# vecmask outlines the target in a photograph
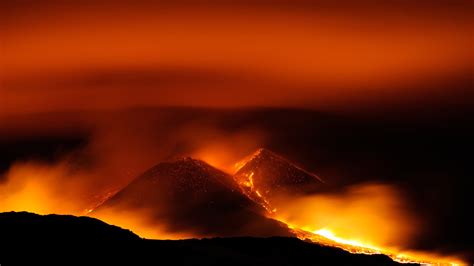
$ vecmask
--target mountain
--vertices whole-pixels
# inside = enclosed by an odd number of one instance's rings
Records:
[[[291,196],[299,196],[320,191],[324,186],[324,182],[317,175],[310,173],[290,162],[284,158],[266,149],[260,149],[253,154],[237,164],[238,170],[233,176],[242,189],[250,198],[264,206],[268,211],[273,211],[275,207],[274,201],[280,197]]]
[[[152,168],[137,178],[122,190],[93,211],[92,215],[99,218],[101,213],[109,208],[117,210],[146,209],[152,218],[153,223],[169,232],[191,232],[195,236],[207,237],[214,236],[224,237],[229,236],[293,236],[285,225],[277,221],[264,217],[265,210],[243,194],[233,177],[213,167],[202,161],[189,158],[185,158],[176,161],[161,163]]]
[[[16,242],[62,242],[77,241],[81,242],[124,241],[128,241],[139,240],[140,238],[130,231],[108,224],[96,219],[88,217],[79,217],[68,215],[44,215],[44,216],[26,212],[8,212],[4,213],[0,213],[0,231],[1,241],[6,244]]]
[[[3,245],[0,249],[1,262],[10,265],[26,265],[33,260],[38,264],[57,265],[85,263],[105,260],[108,264],[130,262],[134,265],[149,265],[151,261],[160,264],[187,265],[271,265],[275,266],[292,265],[332,265],[397,266],[401,264],[395,262],[385,255],[376,255],[354,254],[338,249],[310,243],[294,238],[279,237],[261,238],[248,237],[176,240],[151,240],[141,239],[129,231],[112,226],[91,218],[60,215],[48,215],[44,216],[23,212],[19,213],[12,212],[8,213],[0,213],[0,234]]]

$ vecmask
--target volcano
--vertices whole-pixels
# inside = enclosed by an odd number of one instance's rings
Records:
[[[92,215],[100,217],[101,212],[109,208],[117,210],[146,209],[151,215],[154,223],[161,226],[165,225],[168,232],[191,232],[196,236],[204,237],[217,236],[294,236],[283,223],[264,217],[265,210],[243,194],[233,177],[217,169],[202,161],[189,158],[184,158],[176,161],[161,163],[150,169],[136,179],[93,211]]]
[[[247,196],[262,205],[270,212],[275,212],[275,203],[280,197],[293,196],[300,196],[313,193],[320,191],[324,188],[324,181],[316,175],[309,172],[299,167],[277,154],[266,149],[259,149],[253,154],[240,162],[236,164],[237,172],[233,175],[236,181]]]

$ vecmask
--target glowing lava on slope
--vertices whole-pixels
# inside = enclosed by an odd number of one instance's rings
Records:
[[[388,256],[395,261],[402,263],[416,263],[424,265],[449,266],[468,265],[460,259],[455,257],[446,256],[429,252],[406,250],[399,250],[396,248],[385,248],[365,243],[362,241],[343,238],[336,235],[329,229],[321,229],[310,232],[301,229],[288,224],[288,225],[296,234],[298,238],[325,245],[340,248],[352,253],[361,254],[383,254]]]
[[[270,151],[264,149],[260,149],[252,155],[235,164],[235,172],[234,177],[244,193],[250,198],[260,204],[267,210],[268,216],[286,224],[301,239],[307,239],[322,244],[337,247],[353,253],[376,254],[384,254],[399,262],[428,264],[433,265],[457,265],[464,264],[459,258],[447,257],[432,253],[407,250],[400,248],[407,245],[416,228],[416,222],[413,216],[406,212],[404,204],[400,196],[395,189],[387,185],[373,184],[367,184],[353,188],[341,194],[333,195],[322,192],[325,186],[324,181],[319,177],[295,165],[284,158]]]

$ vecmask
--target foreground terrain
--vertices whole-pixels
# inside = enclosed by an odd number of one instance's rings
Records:
[[[400,265],[384,255],[375,255],[353,254],[336,248],[326,247],[287,237],[279,237],[259,238],[251,237],[175,240],[150,240],[142,239],[131,232],[118,227],[109,225],[93,218],[57,215],[48,215],[44,216],[23,212],[0,213],[0,233],[2,242],[6,244],[1,250],[0,257],[3,264],[10,260],[17,263],[34,258],[36,262],[62,263],[62,257],[67,256],[68,260],[81,261],[91,258],[105,259],[109,261],[128,260],[132,259],[137,263],[143,262],[159,264],[164,262],[176,265]]]

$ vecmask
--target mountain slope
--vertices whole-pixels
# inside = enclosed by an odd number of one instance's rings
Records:
[[[0,234],[2,242],[6,243],[21,242],[67,242],[74,241],[83,242],[122,241],[139,240],[140,238],[130,231],[108,224],[96,219],[88,217],[79,217],[68,215],[40,215],[24,212],[9,212],[5,213],[0,213]]]
[[[288,161],[282,157],[266,149],[260,149],[238,164],[239,168],[233,176],[242,189],[250,198],[264,206],[268,211],[273,211],[275,207],[274,201],[281,197],[292,196],[299,196],[320,191],[324,186],[324,182],[317,176],[308,172]]]
[[[152,218],[152,222],[170,232],[192,232],[194,236],[200,236],[204,237],[215,236],[292,236],[287,227],[281,223],[264,217],[264,209],[254,202],[243,195],[238,185],[231,176],[220,171],[202,161],[186,158],[173,162],[161,163],[147,171],[114,196],[105,202],[91,214],[100,218],[101,212],[109,208],[117,210],[146,209]]]

